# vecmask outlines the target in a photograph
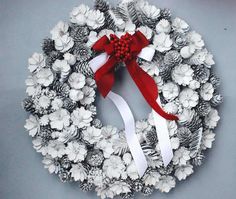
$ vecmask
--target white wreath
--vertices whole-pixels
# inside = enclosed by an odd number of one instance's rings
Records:
[[[43,53],[34,53],[29,60],[29,67],[30,75],[26,81],[28,97],[24,100],[23,105],[26,111],[30,112],[30,116],[26,121],[25,127],[33,138],[33,147],[43,155],[43,163],[50,173],[58,174],[62,181],[79,181],[83,191],[95,190],[101,198],[112,198],[117,195],[131,199],[136,191],[147,195],[151,194],[155,188],[163,192],[168,192],[175,187],[176,179],[183,180],[193,173],[194,166],[201,165],[204,157],[203,153],[207,148],[211,148],[215,137],[213,130],[217,125],[220,118],[216,108],[222,101],[222,96],[217,92],[220,82],[211,69],[214,63],[212,54],[204,47],[204,42],[200,34],[191,30],[188,24],[180,18],[172,18],[169,9],[159,9],[145,1],[137,1],[121,2],[115,7],[111,7],[103,0],[96,0],[94,10],[85,5],[76,6],[70,14],[70,23],[60,21],[51,31],[52,38],[46,38],[42,45]],[[151,62],[138,58],[140,67],[152,76],[158,86],[162,103],[166,111],[178,115],[179,122],[171,121],[167,123],[174,156],[168,167],[164,167],[161,155],[152,114],[146,120],[136,121],[136,132],[148,163],[148,168],[143,177],[139,177],[127,143],[124,131],[112,126],[103,126],[101,122],[96,116],[96,106],[94,105],[96,92],[96,87],[89,61],[97,55],[91,48],[94,43],[104,35],[115,34],[119,36],[126,32],[133,33],[138,29],[150,40],[151,46],[156,52]]]

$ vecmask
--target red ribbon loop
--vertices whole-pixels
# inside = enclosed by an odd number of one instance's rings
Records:
[[[130,75],[134,81],[147,102],[156,112],[164,118],[168,120],[178,120],[178,117],[174,115],[166,113],[160,106],[156,101],[158,97],[158,89],[156,84],[154,80],[138,65],[136,61],[137,57],[141,50],[149,44],[149,42],[145,36],[138,30],[135,34],[131,35],[127,33],[119,39],[116,35],[111,35],[111,40],[109,40],[107,36],[104,36],[97,41],[92,47],[94,51],[101,52],[105,52],[110,56],[107,62],[95,72],[95,80],[99,90],[103,97],[106,97],[111,90],[115,80],[114,72],[115,66],[118,62],[123,61],[125,64]]]

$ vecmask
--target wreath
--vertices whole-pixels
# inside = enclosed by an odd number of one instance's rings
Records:
[[[220,84],[220,79],[213,73],[213,55],[207,50],[200,34],[190,29],[186,21],[179,18],[172,17],[169,9],[160,9],[143,0],[131,1],[123,1],[113,8],[105,0],[95,0],[94,10],[83,4],[74,8],[70,14],[70,22],[59,22],[50,32],[52,37],[44,39],[42,46],[42,53],[34,53],[28,60],[30,74],[26,81],[26,92],[28,96],[23,102],[24,109],[31,114],[26,121],[25,127],[33,138],[33,146],[36,151],[42,154],[44,167],[52,174],[57,174],[62,182],[78,182],[83,191],[90,191],[95,190],[100,198],[112,198],[118,195],[125,199],[132,198],[136,192],[140,192],[145,196],[149,195],[156,189],[162,192],[168,192],[175,187],[177,180],[184,180],[194,172],[194,168],[202,164],[205,150],[212,147],[215,136],[213,132],[220,118],[216,107],[224,100],[217,90]],[[100,93],[105,97],[109,97],[115,104],[123,117],[125,125],[132,116],[128,105],[123,98],[111,91],[115,72],[123,67],[127,69],[149,105],[154,109],[147,119],[136,121],[128,127],[135,127],[129,133],[126,127],[122,130],[110,125],[104,125],[96,116],[95,95]],[[168,148],[169,151],[166,155],[162,148]],[[135,149],[140,153],[135,155]],[[155,120],[160,121],[158,125]],[[121,105],[125,105],[122,110]]]

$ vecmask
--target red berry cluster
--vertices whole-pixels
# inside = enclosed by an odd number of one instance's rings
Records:
[[[132,38],[130,34],[128,33],[124,34],[126,35],[121,36],[120,40],[117,36],[113,35],[115,34],[110,35],[111,41],[111,42],[114,46],[115,57],[116,57],[118,61],[126,61],[131,59],[132,57],[131,58],[130,48],[129,48],[131,41],[132,43]]]

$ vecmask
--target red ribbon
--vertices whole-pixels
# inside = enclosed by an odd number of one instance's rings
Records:
[[[160,115],[164,118],[168,120],[178,120],[178,117],[174,115],[166,113],[159,105],[156,101],[158,97],[158,89],[156,84],[154,80],[138,65],[136,61],[137,57],[141,50],[149,44],[149,42],[145,36],[139,31],[136,31],[132,36],[128,33],[120,39],[116,35],[111,35],[111,39],[110,41],[106,35],[100,38],[92,47],[94,51],[101,52],[105,52],[110,56],[106,63],[100,68],[96,71],[95,75],[95,79],[98,89],[104,98],[110,92],[115,81],[115,77],[114,73],[115,65],[121,61],[125,63],[129,73],[132,78],[149,105]]]

